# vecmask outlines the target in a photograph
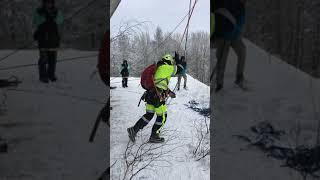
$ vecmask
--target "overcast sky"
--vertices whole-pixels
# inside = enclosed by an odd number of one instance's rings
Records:
[[[189,0],[121,0],[121,2],[111,19],[111,34],[116,33],[121,22],[133,20],[142,21],[152,21],[148,25],[149,32],[153,33],[157,25],[159,26],[164,30],[162,31],[171,32],[188,12],[189,6]],[[190,24],[189,32],[201,30],[204,31],[209,32],[210,24],[210,0],[198,0],[193,13]],[[179,32],[182,34],[187,22],[187,18],[175,32]],[[194,0],[191,1],[194,2]]]

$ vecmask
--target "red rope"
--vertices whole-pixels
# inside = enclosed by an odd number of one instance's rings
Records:
[[[190,20],[194,10],[195,6],[198,1],[199,0],[195,0],[194,5],[193,3],[192,9],[189,9],[189,14],[190,14],[188,18],[187,24],[184,30],[184,32],[181,38],[181,39],[178,49],[179,47],[179,51],[181,49],[181,45],[183,40],[188,28],[189,28],[189,26]],[[190,12],[191,10],[191,14]]]

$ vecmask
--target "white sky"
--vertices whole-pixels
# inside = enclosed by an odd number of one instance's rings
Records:
[[[132,20],[143,21],[151,21],[151,23],[148,23],[148,31],[152,34],[157,26],[161,27],[163,31],[167,32],[171,32],[188,12],[189,6],[189,0],[121,0],[121,2],[117,9],[114,13],[111,19],[111,34],[116,33],[121,22],[124,22]],[[193,13],[190,24],[189,31],[190,32],[196,31],[200,30],[208,32],[210,31],[210,0],[198,0]],[[182,34],[187,22],[187,17],[185,20],[175,32],[179,32]],[[192,4],[193,2],[196,0],[192,0]]]

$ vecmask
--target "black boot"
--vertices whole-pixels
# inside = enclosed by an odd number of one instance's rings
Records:
[[[165,141],[165,140],[164,138],[159,136],[160,132],[157,133],[157,130],[160,129],[161,125],[154,124],[153,128],[152,129],[151,135],[149,139],[149,142],[152,143],[161,143]]]
[[[236,79],[234,83],[238,85],[239,86],[243,86],[244,79],[243,75],[238,75],[237,74]]]
[[[125,87],[128,87],[127,82],[128,84],[128,78],[126,78],[125,81]]]
[[[8,146],[7,142],[3,139],[2,140],[0,136],[0,153],[7,153],[8,151]]]
[[[51,77],[49,77],[49,80],[53,82],[57,81],[57,77],[55,76]]]
[[[48,77],[48,70],[47,66],[48,62],[48,56],[47,52],[43,51],[40,51],[40,57],[38,63],[39,76],[39,80],[44,83],[48,83],[49,82]]]
[[[122,87],[125,88],[125,83],[123,79],[122,82]]]
[[[48,78],[44,77],[40,77],[39,80],[44,83],[49,83],[49,82]]]
[[[165,139],[164,138],[159,136],[159,134],[152,134],[149,139],[149,142],[152,143],[161,143],[165,141]]]
[[[145,114],[138,120],[134,126],[127,129],[129,137],[132,142],[135,142],[135,137],[137,133],[139,130],[144,128],[153,117],[154,115],[154,113],[147,113]]]
[[[46,64],[40,64],[40,62],[38,66],[39,72],[39,80],[44,83],[48,83],[49,81],[47,75],[47,69]]]

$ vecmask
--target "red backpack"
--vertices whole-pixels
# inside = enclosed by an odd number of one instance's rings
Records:
[[[153,64],[151,65],[144,69],[144,70],[141,75],[140,83],[142,87],[146,90],[150,90],[154,88],[155,88],[155,86],[153,78],[157,68],[157,65],[155,64]]]

